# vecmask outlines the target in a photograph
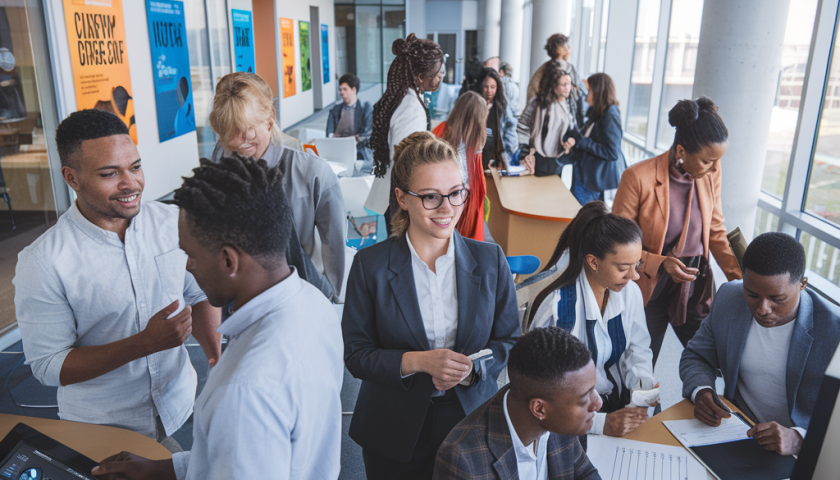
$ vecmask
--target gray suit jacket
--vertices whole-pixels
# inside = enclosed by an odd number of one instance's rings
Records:
[[[683,396],[689,398],[697,387],[706,385],[714,386],[716,369],[722,370],[725,385],[724,397],[734,402],[740,363],[746,340],[753,317],[743,296],[742,281],[738,280],[723,284],[715,296],[710,313],[684,351],[680,363],[680,376],[683,382]],[[821,298],[818,294],[806,289],[800,293],[800,304],[790,345],[786,373],[787,399],[791,422],[795,426],[807,429],[825,371],[840,340],[840,309]]]
[[[401,359],[405,352],[431,350],[426,334],[416,291],[410,253],[405,236],[393,237],[358,252],[351,267],[342,322],[345,349],[344,356],[347,370],[362,381],[348,435],[363,448],[390,459],[405,462],[410,460],[434,391],[432,377],[424,372],[401,379]],[[499,245],[466,239],[454,232],[451,239],[455,244],[456,289],[458,300],[458,325],[454,351],[470,356],[486,348],[492,350],[495,362],[488,366],[486,378],[471,386],[457,385],[454,390],[464,411],[469,414],[498,391],[496,379],[507,362],[509,352],[520,333],[514,283],[507,262]]]

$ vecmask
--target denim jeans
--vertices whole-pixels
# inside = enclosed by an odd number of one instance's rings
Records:
[[[581,184],[573,183],[571,190],[571,192],[581,205],[584,205],[589,202],[597,200],[604,200],[604,192],[593,191]]]

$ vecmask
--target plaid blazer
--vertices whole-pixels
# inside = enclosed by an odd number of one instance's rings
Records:
[[[434,480],[466,479],[481,480],[497,479],[502,480],[510,480],[519,479],[516,456],[503,409],[503,397],[508,388],[506,387],[464,419],[451,431],[438,451],[434,472]],[[550,480],[570,480],[575,479],[600,480],[601,478],[596,469],[590,462],[577,437],[572,437],[551,433],[549,439],[547,449],[548,475]]]

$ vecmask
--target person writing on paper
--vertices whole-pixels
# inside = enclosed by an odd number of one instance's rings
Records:
[[[826,368],[840,341],[840,309],[813,291],[807,289],[805,250],[797,240],[784,233],[773,232],[760,235],[751,242],[743,256],[744,278],[720,286],[710,313],[684,351],[680,363],[680,376],[683,382],[683,395],[695,402],[695,418],[714,427],[731,414],[715,392],[714,387],[717,369],[722,372],[725,384],[724,395],[757,424],[747,433],[766,449],[784,455],[798,454],[807,430]]]
[[[212,366],[221,354],[221,335],[216,332],[221,320],[219,309],[212,307],[187,269],[187,256],[179,247],[178,208],[153,201],[141,201],[145,184],[141,158],[125,124],[115,114],[93,109],[74,112],[62,121],[55,134],[64,181],[76,192],[77,199],[56,224],[19,254],[15,278],[15,308],[27,364],[41,384],[58,388],[58,416],[64,420],[117,426],[144,434],[174,448],[169,439],[184,424],[192,413],[198,378],[183,342],[191,333],[201,345]]]
[[[566,331],[555,326],[531,331],[520,338],[511,350],[508,370],[510,382],[493,397],[458,424],[447,437],[438,451],[433,480],[510,479],[530,479],[597,480],[602,478],[590,461],[578,437],[589,431],[602,401],[596,390],[596,370],[586,345]]]
[[[280,213],[290,207],[283,191],[282,170],[268,167],[265,161],[236,156],[222,158],[218,164],[204,159],[174,194],[181,211],[179,220],[181,245],[189,256],[188,268],[214,305],[234,304],[235,312],[218,329],[231,340],[217,365],[212,371],[195,404],[192,451],[175,453],[172,459],[153,461],[125,452],[107,458],[91,473],[101,478],[117,478],[167,480],[215,480],[239,478],[306,479],[336,479],[340,468],[341,411],[340,392],[343,378],[340,325],[334,308],[319,291],[299,278],[295,269],[288,266],[284,254],[291,230],[291,218]]]
[[[454,425],[498,392],[497,377],[507,363],[508,353],[520,333],[514,283],[505,257],[499,245],[464,238],[454,230],[470,193],[465,187],[454,148],[428,132],[413,132],[396,147],[391,179],[400,209],[392,220],[393,235],[385,241],[358,251],[351,268],[342,323],[345,365],[353,376],[362,380],[348,435],[362,447],[367,479],[430,479],[437,449]],[[488,349],[491,357],[475,363],[469,357]]]
[[[359,101],[357,97],[360,86],[360,80],[352,73],[347,73],[339,78],[339,95],[342,99],[330,109],[327,121],[326,132],[327,136],[339,138],[348,137],[355,137],[357,153],[357,159],[363,161],[362,167],[354,172],[354,176],[371,174],[373,158],[369,143],[373,121],[373,108],[369,102]]]
[[[219,138],[212,155],[214,161],[235,152],[243,156],[266,160],[270,167],[279,167],[283,172],[284,187],[298,240],[306,255],[321,269],[331,289],[322,289],[331,301],[337,301],[342,288],[345,266],[346,215],[343,197],[337,177],[327,162],[316,155],[284,146],[275,115],[272,90],[263,78],[253,73],[235,72],[224,76],[218,82],[209,121],[212,128]],[[316,256],[317,250],[316,231],[320,241],[320,255]]]
[[[517,128],[520,147],[519,154],[520,163],[526,167],[528,172],[540,176],[559,174],[563,166],[573,162],[573,158],[567,155],[576,142],[573,138],[565,138],[568,131],[576,125],[574,118],[569,109],[569,104],[566,100],[572,89],[571,76],[557,64],[552,62],[545,68],[537,95],[531,99],[520,117]]]
[[[603,201],[593,201],[583,206],[562,234],[547,269],[555,264],[561,275],[536,296],[532,309],[531,329],[556,326],[567,330],[588,345],[597,371],[596,389],[604,402],[588,433],[622,436],[636,429],[648,419],[647,404],[639,404],[637,408],[630,407],[632,390],[645,391],[658,388],[653,373],[650,338],[646,329],[642,294],[635,282],[639,277],[637,270],[642,253],[642,235],[638,226],[630,220],[609,213]]]

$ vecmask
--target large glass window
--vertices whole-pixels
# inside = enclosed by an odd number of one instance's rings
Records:
[[[790,4],[782,50],[781,71],[776,101],[772,114],[761,190],[779,198],[783,195],[792,151],[793,141],[798,121],[800,104],[816,13],[817,0],[799,0]]]
[[[404,0],[357,0],[352,4],[346,0],[342,0],[335,5],[337,55],[340,75],[347,72],[355,73],[361,83],[360,91],[364,91],[374,85],[380,85],[383,91],[389,69],[394,57],[391,51],[391,45],[396,38],[405,38],[405,23],[406,17]]]
[[[692,93],[704,0],[673,0],[671,12],[662,95],[660,101],[656,147],[662,149],[669,149],[674,139],[674,130],[668,122],[668,113],[678,100],[692,98]]]
[[[609,8],[609,0],[602,0],[602,4],[600,34],[600,38],[598,50],[598,59],[596,72],[604,72],[606,45],[608,28]]]
[[[835,36],[835,40],[827,83],[825,88],[816,146],[811,163],[811,168],[805,205],[807,211],[836,224],[840,224],[840,36]]]
[[[634,55],[629,98],[628,102],[626,131],[644,138],[646,134],[651,95],[658,26],[659,22],[660,0],[639,0],[636,26]]]

